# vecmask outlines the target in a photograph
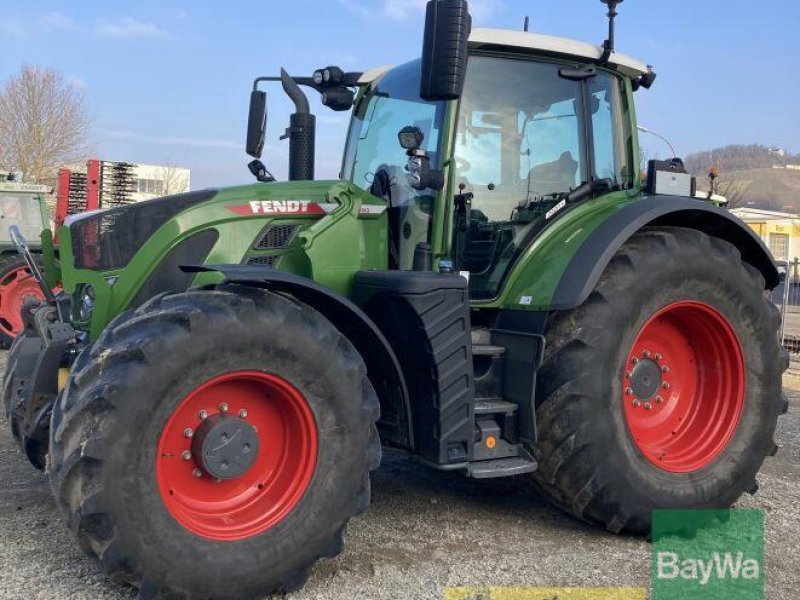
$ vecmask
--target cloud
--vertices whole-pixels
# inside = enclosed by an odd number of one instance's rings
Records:
[[[379,6],[368,6],[364,0],[336,0],[339,4],[354,15],[367,18],[384,17],[399,22],[404,22],[414,20],[420,20],[424,17],[424,13],[427,0],[383,0]],[[470,0],[469,5],[471,14],[476,21],[486,20],[504,8],[504,0]]]
[[[150,38],[161,38],[165,39],[170,37],[168,33],[153,23],[139,21],[130,17],[125,17],[117,21],[112,21],[108,19],[97,19],[95,31],[98,35],[111,38],[131,38],[135,37]]]
[[[41,18],[42,23],[53,28],[71,31],[77,30],[78,28],[77,24],[69,17],[57,11],[53,11],[45,15]]]
[[[0,22],[0,33],[17,37],[26,37],[26,31],[18,21],[14,19],[2,19]]]
[[[165,145],[184,146],[200,148],[243,149],[243,143],[237,143],[226,140],[197,138],[190,138],[166,136],[151,136],[124,130],[120,130],[98,129],[100,135],[159,145]]]

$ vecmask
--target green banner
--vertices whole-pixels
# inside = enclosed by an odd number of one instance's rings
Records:
[[[764,600],[764,522],[763,511],[754,509],[731,509],[727,510],[688,510],[654,511],[652,525],[652,600]]]

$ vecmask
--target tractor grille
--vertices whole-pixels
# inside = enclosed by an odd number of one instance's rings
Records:
[[[299,225],[287,225],[274,225],[269,227],[262,236],[255,246],[256,249],[271,249],[286,248],[293,238],[299,228]]]
[[[247,262],[248,265],[260,265],[269,267],[274,268],[282,256],[272,256],[266,256],[256,257],[250,258]]]

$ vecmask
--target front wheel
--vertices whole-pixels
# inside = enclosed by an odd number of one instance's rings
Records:
[[[730,507],[744,491],[756,491],[756,476],[765,458],[777,450],[773,437],[778,417],[787,405],[781,391],[781,375],[789,363],[778,341],[779,313],[765,296],[763,277],[728,243],[692,230],[676,228],[649,228],[637,234],[616,253],[588,300],[575,310],[552,315],[547,331],[547,350],[537,385],[540,470],[532,477],[548,498],[580,518],[606,526],[610,531],[648,531],[653,509]]]
[[[51,480],[56,499],[84,550],[99,559],[108,574],[141,587],[144,595],[161,593],[178,598],[246,599],[300,587],[317,558],[338,554],[348,519],[366,509],[369,499],[369,471],[378,465],[381,450],[375,426],[379,403],[368,379],[363,360],[347,339],[313,308],[265,291],[230,285],[212,290],[163,295],[112,322],[94,346],[79,356],[66,387],[55,405],[51,430]]]

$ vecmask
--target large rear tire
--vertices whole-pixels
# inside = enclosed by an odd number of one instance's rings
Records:
[[[22,307],[31,300],[39,302],[44,301],[44,296],[25,261],[21,256],[15,254],[0,259],[0,348],[8,349],[24,327],[21,315]],[[37,262],[41,270],[45,270],[39,256]]]
[[[537,390],[538,457],[541,469],[532,476],[538,487],[550,500],[581,519],[602,525],[611,531],[649,531],[652,509],[729,507],[746,491],[756,491],[756,476],[765,458],[777,450],[773,437],[778,417],[789,406],[781,391],[781,375],[789,363],[776,335],[781,318],[764,294],[764,279],[731,244],[692,230],[665,227],[642,230],[616,253],[588,300],[575,310],[552,315],[546,331],[547,346]]]
[[[109,575],[140,587],[144,598],[159,594],[188,599],[240,600],[301,587],[316,559],[340,552],[344,530],[351,517],[364,511],[369,503],[369,472],[380,462],[380,447],[375,423],[380,408],[359,353],[324,317],[309,307],[266,291],[226,285],[215,290],[163,295],[114,320],[95,344],[78,357],[65,389],[55,406],[51,431],[51,480],[56,499],[85,552],[98,558]]]

